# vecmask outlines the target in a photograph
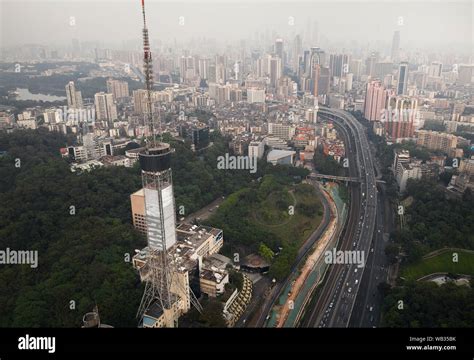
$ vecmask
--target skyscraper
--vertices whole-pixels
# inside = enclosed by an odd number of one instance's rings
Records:
[[[208,58],[203,58],[198,60],[198,72],[201,79],[206,79],[206,81],[209,77],[210,71],[210,59]]]
[[[274,49],[276,56],[278,56],[281,60],[283,64],[284,58],[283,43],[283,39],[279,39],[281,38],[277,39],[276,39],[274,47],[276,48]]]
[[[380,121],[382,116],[382,112],[385,107],[387,95],[384,88],[379,80],[375,80],[367,83],[367,88],[366,95],[364,103],[364,116],[367,120],[372,121]]]
[[[394,62],[398,62],[399,60],[400,39],[400,30],[399,32],[398,30],[394,32],[392,42],[391,56],[391,60]]]
[[[378,53],[374,52],[372,52],[370,56],[366,59],[366,74],[369,76],[374,77],[375,75],[375,66],[378,61],[379,57]]]
[[[180,59],[180,74],[181,82],[185,82],[186,80],[191,79],[195,76],[195,61],[194,57],[190,56],[182,56]]]
[[[317,97],[319,92],[318,86],[320,75],[321,70],[321,66],[319,64],[315,63],[314,62],[311,73],[311,82],[312,86],[311,91],[313,96]]]
[[[95,104],[97,120],[107,120],[111,121],[117,119],[117,109],[114,100],[113,94],[109,93],[100,92],[95,94]]]
[[[269,71],[270,78],[270,82],[273,87],[276,87],[279,79],[281,78],[282,74],[282,60],[281,58],[277,56],[278,57],[272,57],[270,60],[269,68],[270,72]]]
[[[302,50],[302,40],[300,34],[296,35],[294,40],[292,52],[292,63],[293,71],[297,72],[299,71],[299,67],[300,57]]]
[[[402,95],[406,94],[408,79],[408,63],[406,62],[401,62],[399,66],[398,76],[397,89],[397,95]]]
[[[226,71],[227,59],[225,56],[221,56],[217,55],[216,57],[215,64],[216,62],[215,69],[215,82],[221,84],[225,84],[227,78],[226,75]]]
[[[346,73],[349,71],[349,56],[344,54],[331,54],[330,57],[330,63],[329,68],[331,73],[331,77],[341,77]]]
[[[83,107],[82,96],[81,92],[80,91],[76,91],[74,82],[70,81],[65,87],[66,91],[67,103],[69,108],[73,108],[78,109]]]
[[[442,73],[442,63],[438,62],[434,61],[436,62],[432,62],[429,68],[428,75],[431,77],[441,77]]]
[[[362,73],[362,60],[358,59],[352,59],[350,62],[349,71],[354,74],[354,79],[356,80],[360,80],[360,77]]]
[[[411,138],[414,136],[414,132],[418,125],[418,103],[416,99],[400,96],[389,96],[387,103],[388,109],[387,113],[388,115],[384,120],[386,133],[392,141],[397,141],[401,139]]]
[[[129,96],[129,90],[128,83],[125,81],[118,80],[112,79],[108,79],[107,82],[107,93],[109,93],[113,94],[113,95],[116,100],[124,98]]]

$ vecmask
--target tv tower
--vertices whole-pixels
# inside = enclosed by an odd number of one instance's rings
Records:
[[[202,308],[190,288],[187,276],[180,276],[177,262],[170,250],[176,246],[176,238],[175,207],[172,181],[171,158],[171,149],[168,143],[156,142],[153,122],[151,94],[152,86],[152,63],[145,17],[144,0],[141,0],[144,24],[143,32],[144,52],[144,68],[146,88],[148,94],[147,105],[148,124],[153,135],[153,139],[139,155],[145,204],[145,215],[147,227],[147,248],[146,263],[140,271],[141,277],[146,279],[145,289],[137,315],[143,323],[144,313],[151,309],[157,309],[159,313],[164,315],[166,327],[175,327],[177,323],[179,301],[186,298],[201,311]]]
[[[155,144],[156,140],[155,127],[154,129],[153,106],[152,101],[153,79],[153,65],[147,26],[146,21],[145,8],[145,4],[144,0],[141,0],[143,20],[143,49],[144,53],[143,62],[143,69],[145,80],[145,88],[147,92],[146,97],[146,119],[149,130],[152,136],[152,143]],[[161,134],[161,127],[160,120],[159,120],[158,129]]]

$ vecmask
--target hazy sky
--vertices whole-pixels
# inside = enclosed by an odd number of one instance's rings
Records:
[[[236,0],[204,1],[191,0],[179,1],[146,0],[150,38],[167,41],[189,39],[203,36],[220,40],[236,40],[253,36],[257,30],[263,33],[267,29],[275,29],[282,36],[303,31],[308,20],[318,21],[320,33],[330,40],[336,42],[356,40],[362,43],[377,41],[390,42],[395,29],[401,30],[401,46],[409,44],[463,44],[468,48],[472,46],[473,32],[473,6],[470,0],[454,1],[439,0],[411,1],[377,1],[349,0],[342,1],[326,0],[298,1]],[[96,41],[120,43],[141,38],[141,13],[140,0],[64,0],[60,1],[38,0],[0,0],[1,36],[2,45],[7,46],[24,43],[53,44],[71,44],[71,39],[76,38],[82,41]]]

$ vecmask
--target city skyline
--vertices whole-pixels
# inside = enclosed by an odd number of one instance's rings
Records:
[[[472,4],[465,1],[326,1],[185,1],[133,0],[8,2],[1,2],[0,119],[0,328],[13,328],[13,348],[62,354],[78,345],[83,351],[103,350],[162,353],[166,350],[213,351],[221,355],[232,347],[231,338],[242,348],[258,346],[295,352],[307,346],[313,351],[417,354],[459,355],[473,347],[465,334],[474,327],[474,62],[471,45]],[[124,341],[112,330],[98,336],[94,331],[62,332],[58,328],[114,328],[128,328]],[[257,335],[237,337],[227,328],[253,328]],[[173,332],[174,342],[160,328],[188,328],[188,332]],[[295,329],[310,328],[308,344]],[[155,328],[143,335],[136,328]],[[36,336],[50,327],[45,337]]]
[[[272,9],[272,17],[268,16],[268,2],[244,3],[226,2],[222,3],[186,1],[176,4],[165,1],[150,1],[149,8],[150,39],[155,47],[159,43],[172,44],[175,40],[181,42],[204,38],[236,42],[243,39],[255,40],[256,33],[269,36],[273,35],[290,39],[301,33],[305,42],[315,37],[314,24],[317,22],[319,42],[349,48],[357,43],[363,46],[391,46],[394,31],[400,31],[401,48],[414,49],[426,46],[436,50],[446,50],[455,47],[460,50],[470,51],[464,47],[472,44],[472,7],[469,1],[456,2],[456,8],[451,1],[436,2],[428,1],[409,3],[402,1],[391,1],[379,3],[362,1],[340,2],[317,1],[313,2],[279,3],[278,7]],[[125,44],[130,44],[140,37],[138,15],[135,2],[94,2],[94,12],[89,11],[91,4],[73,1],[58,2],[50,1],[35,2],[31,1],[22,2],[3,0],[1,4],[2,30],[0,45],[7,47],[17,44],[36,43],[46,45],[70,46],[72,38],[83,42],[98,42],[121,47]],[[14,26],[16,18],[24,19],[24,25],[5,36],[9,27]],[[40,20],[52,14],[47,23]],[[136,15],[124,18],[124,14]]]

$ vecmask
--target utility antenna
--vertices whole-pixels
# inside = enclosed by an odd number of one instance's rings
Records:
[[[156,144],[156,137],[154,124],[153,109],[152,93],[153,89],[153,68],[152,57],[148,33],[148,29],[146,24],[145,5],[144,0],[141,0],[143,19],[143,49],[144,53],[143,62],[143,69],[145,80],[146,100],[146,121],[152,136],[152,142],[151,147],[154,147]],[[159,119],[158,129],[161,134],[161,124]]]

